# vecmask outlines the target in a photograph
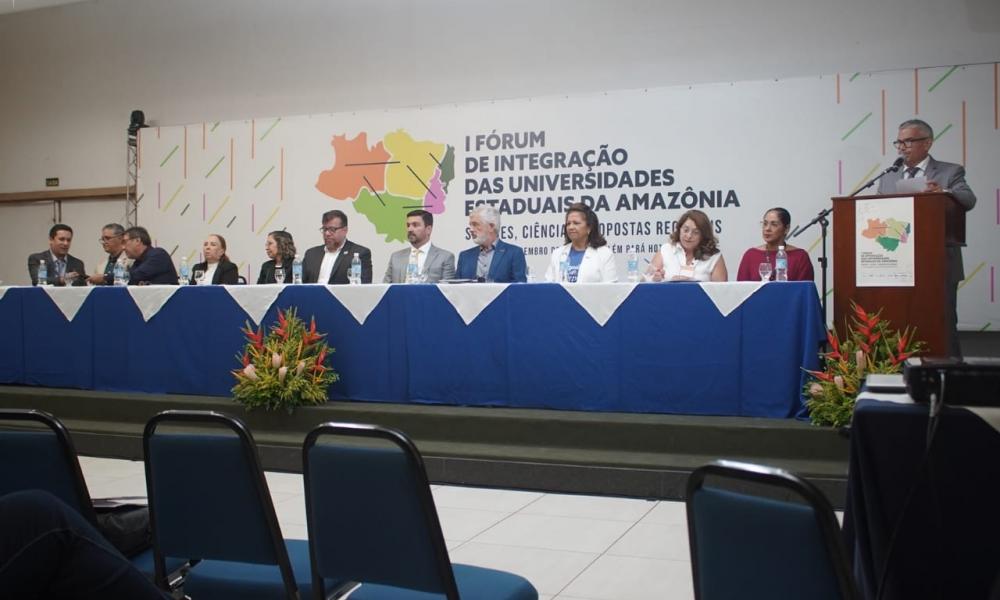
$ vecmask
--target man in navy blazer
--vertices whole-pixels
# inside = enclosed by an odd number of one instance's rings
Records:
[[[910,119],[901,124],[894,144],[904,161],[902,168],[895,172],[888,174],[879,181],[879,194],[896,194],[896,184],[901,179],[926,178],[925,192],[942,192],[950,194],[967,212],[976,205],[976,197],[966,181],[964,166],[936,160],[928,154],[934,140],[933,130],[929,124],[919,119]],[[964,268],[960,246],[949,244],[946,248],[949,270],[946,304],[951,332],[949,344],[949,355],[962,356],[957,333],[957,290],[959,282],[965,278]]]
[[[518,246],[504,242],[499,239],[499,212],[491,206],[482,204],[473,209],[469,216],[469,227],[473,234],[473,241],[478,245],[460,253],[455,277],[459,279],[474,279],[480,281],[489,281],[501,283],[516,282],[526,282],[526,262],[523,249]]]
[[[128,257],[134,261],[129,271],[129,285],[178,285],[178,275],[169,254],[161,248],[153,247],[150,235],[144,227],[135,226],[126,229],[123,235],[124,251]]]

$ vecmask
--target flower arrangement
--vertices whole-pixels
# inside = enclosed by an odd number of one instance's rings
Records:
[[[324,340],[326,334],[317,333],[314,316],[308,328],[302,320],[298,318],[294,307],[278,312],[278,321],[265,336],[264,325],[255,332],[249,321],[242,330],[247,340],[243,353],[236,356],[243,366],[231,372],[238,382],[232,389],[235,400],[249,409],[262,407],[267,410],[283,409],[290,413],[298,406],[324,404],[327,400],[327,387],[340,377],[325,363],[332,350]]]
[[[863,379],[867,373],[896,373],[901,370],[903,361],[925,349],[925,343],[914,339],[916,330],[908,327],[902,331],[890,329],[890,323],[880,317],[881,311],[869,313],[862,307],[852,301],[853,314],[845,325],[847,334],[842,341],[832,329],[826,335],[832,351],[821,353],[824,363],[824,371],[807,371],[813,379],[805,385],[806,404],[813,424],[838,427],[850,424],[856,399]]]

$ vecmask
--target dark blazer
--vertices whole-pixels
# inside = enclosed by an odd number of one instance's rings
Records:
[[[362,283],[372,283],[372,255],[369,249],[346,239],[341,253],[337,259],[328,282],[319,282],[331,284],[349,284],[348,276],[351,262],[355,253],[359,254],[362,266],[362,272],[361,277]],[[303,261],[303,283],[317,283],[320,269],[325,252],[325,247],[321,245],[307,249]]]
[[[271,284],[276,283],[274,276],[276,265],[275,260],[270,260],[262,263],[257,284]],[[291,271],[294,260],[294,257],[287,257],[283,259],[282,266],[285,270],[285,276],[284,283],[292,283],[292,275]]]
[[[518,246],[504,242],[498,239],[495,243],[494,253],[496,253],[492,260],[487,278],[499,283],[520,282],[526,282],[526,262],[523,249]],[[480,249],[478,245],[460,253],[455,277],[459,279],[477,279],[476,271]]]
[[[236,264],[228,260],[219,262],[213,276],[212,284],[224,284],[233,285],[238,283],[238,269]],[[192,275],[189,283],[194,285],[195,281],[192,273],[197,270],[207,270],[208,266],[208,262],[202,262],[194,265],[191,269]]]
[[[145,284],[162,285],[178,285],[178,275],[169,254],[161,248],[149,246],[142,255],[135,260],[129,272],[129,285]]]
[[[29,255],[27,262],[29,275],[32,285],[38,285],[37,276],[40,261],[44,260],[46,263],[47,275],[47,282],[51,285],[64,285],[61,283],[57,282],[54,264],[54,260],[49,249],[41,252]],[[74,282],[73,286],[85,286],[87,275],[83,262],[79,259],[71,255],[67,254],[66,259],[66,272],[75,272],[78,276]]]
[[[933,157],[929,157],[924,175],[928,181],[933,181],[939,184],[943,191],[952,195],[957,202],[967,211],[971,210],[976,204],[976,197],[966,181],[964,167],[958,164],[936,161]],[[949,266],[949,271],[951,282],[958,282],[965,278],[964,269],[960,247],[949,245],[946,249]],[[905,165],[896,172],[886,174],[879,182],[878,194],[896,194],[896,183],[904,176]]]

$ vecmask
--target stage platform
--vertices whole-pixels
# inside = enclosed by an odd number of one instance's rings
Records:
[[[845,504],[849,441],[842,433],[789,419],[636,414],[352,402],[331,402],[323,406],[300,409],[291,415],[245,410],[230,400],[219,397],[117,393],[0,385],[0,408],[35,408],[52,413],[68,427],[79,454],[140,460],[143,424],[156,413],[168,409],[213,410],[240,417],[248,424],[260,449],[265,469],[301,473],[301,445],[307,432],[318,423],[333,421],[373,423],[401,430],[414,439],[425,459],[431,481],[438,483],[664,499],[682,499],[688,473],[696,467],[718,458],[756,462],[793,470],[816,484],[838,509]]]

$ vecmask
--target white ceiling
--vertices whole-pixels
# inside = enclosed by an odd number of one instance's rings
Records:
[[[63,5],[87,1],[88,0],[0,0],[0,15],[4,14],[34,10],[54,6]]]

